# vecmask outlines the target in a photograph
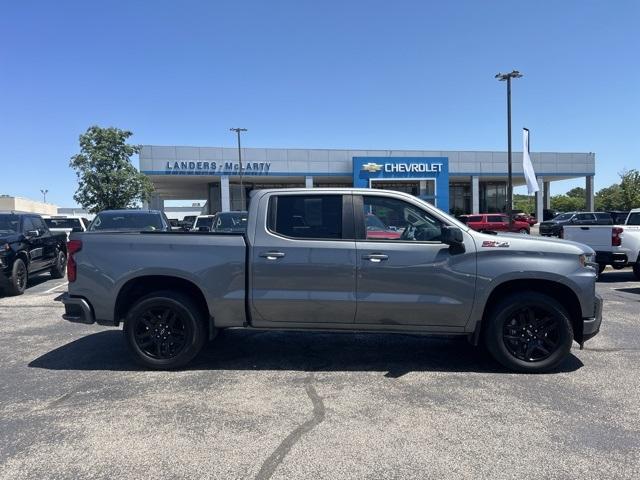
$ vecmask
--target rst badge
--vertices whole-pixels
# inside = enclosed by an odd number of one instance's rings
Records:
[[[481,247],[490,248],[496,247],[501,248],[509,248],[510,246],[509,242],[507,241],[488,241],[484,240]]]

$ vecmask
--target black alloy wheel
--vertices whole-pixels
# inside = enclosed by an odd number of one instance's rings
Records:
[[[67,259],[65,252],[60,250],[57,254],[55,262],[51,270],[51,274],[53,278],[62,278],[65,276]]]
[[[573,327],[567,310],[558,300],[544,293],[533,291],[520,291],[508,294],[498,303],[493,306],[484,319],[483,336],[485,346],[495,359],[510,370],[528,373],[537,373],[551,371],[560,365],[569,355],[573,339]]]
[[[144,354],[154,359],[165,360],[171,359],[180,353],[185,347],[188,334],[188,325],[180,313],[170,306],[163,306],[159,307],[152,307],[139,314],[134,320],[134,335],[137,346]]]
[[[124,335],[131,352],[136,360],[147,368],[166,370],[184,367],[200,352],[207,338],[207,312],[188,295],[180,292],[160,291],[151,293],[135,302],[127,314],[124,324]]]
[[[14,262],[11,275],[11,280],[8,286],[8,293],[11,295],[19,295],[23,294],[27,286],[28,280],[28,271],[27,267],[25,263],[21,258],[17,258]]]
[[[554,313],[549,311],[543,307],[535,306],[527,306],[515,312],[506,319],[503,328],[503,341],[510,354],[519,359],[528,362],[537,362],[549,358],[556,350],[560,343],[560,329],[561,323]]]

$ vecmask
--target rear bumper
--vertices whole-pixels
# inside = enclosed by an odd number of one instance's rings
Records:
[[[67,293],[62,296],[61,301],[65,307],[65,312],[62,316],[63,319],[75,323],[91,324],[95,323],[95,317],[91,307],[87,300],[81,297],[75,297],[71,296]]]
[[[583,331],[582,342],[586,341],[592,338],[599,333],[602,320],[603,299],[600,295],[596,294],[594,302],[594,317],[583,318]]]
[[[628,262],[628,258],[626,253],[622,252],[600,251],[596,251],[596,263],[610,265],[626,265]]]

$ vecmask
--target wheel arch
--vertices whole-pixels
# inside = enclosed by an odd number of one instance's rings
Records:
[[[582,310],[579,299],[575,292],[567,285],[559,282],[547,279],[515,279],[506,281],[496,286],[490,293],[485,304],[480,324],[474,339],[476,342],[480,338],[480,334],[487,324],[487,319],[492,310],[504,297],[513,293],[527,291],[533,291],[547,295],[560,303],[567,311],[569,315],[574,334],[574,339],[580,344],[583,334]]]
[[[214,321],[204,294],[196,284],[189,280],[177,276],[161,275],[147,275],[133,278],[124,283],[118,292],[114,306],[114,323],[117,325],[123,320],[130,308],[137,300],[153,292],[167,290],[183,293],[193,300],[201,311],[205,319],[209,338],[213,338],[215,331]]]

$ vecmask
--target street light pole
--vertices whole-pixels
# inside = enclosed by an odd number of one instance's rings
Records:
[[[245,205],[245,193],[243,187],[243,172],[241,154],[241,132],[245,132],[248,130],[245,128],[230,128],[230,131],[233,131],[237,133],[238,154],[239,164],[240,185],[241,203],[241,210],[246,210]]]
[[[499,81],[507,81],[507,111],[508,157],[508,175],[507,198],[507,210],[509,221],[509,231],[512,231],[513,219],[513,189],[512,166],[512,147],[511,124],[511,78],[520,78],[523,76],[519,71],[515,70],[507,74],[498,73],[495,76]]]
[[[46,203],[46,194],[48,193],[48,189],[41,189],[40,192],[42,193],[43,197],[43,203]]]

